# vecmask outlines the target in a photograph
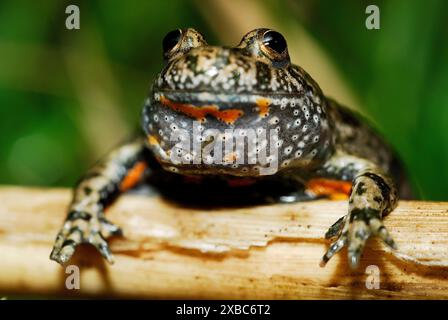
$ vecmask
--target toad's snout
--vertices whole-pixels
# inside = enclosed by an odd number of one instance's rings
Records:
[[[160,74],[156,82],[156,89],[165,90],[172,90],[193,91],[202,92],[235,94],[245,92],[252,92],[257,82],[257,68],[253,60],[248,57],[239,49],[207,46],[193,49],[182,56],[170,62],[167,66]]]

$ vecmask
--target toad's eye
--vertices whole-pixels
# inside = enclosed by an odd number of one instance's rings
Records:
[[[163,50],[164,52],[168,52],[175,48],[176,46],[180,41],[182,37],[182,31],[179,29],[168,32],[163,39],[162,44]]]
[[[269,30],[263,34],[262,41],[263,45],[279,54],[283,54],[287,47],[287,45],[285,38],[280,34],[281,33],[275,31]]]

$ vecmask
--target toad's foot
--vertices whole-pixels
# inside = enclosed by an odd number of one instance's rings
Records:
[[[56,238],[53,250],[49,258],[61,264],[66,263],[73,255],[77,246],[82,243],[89,243],[96,247],[105,259],[112,263],[113,258],[105,238],[114,235],[122,235],[121,229],[110,222],[105,218],[104,211],[118,195],[135,186],[142,180],[146,166],[144,161],[144,139],[138,138],[110,152],[106,158],[95,165],[77,184],[72,202],[69,208],[69,212],[63,225]]]
[[[72,211],[69,214],[61,230],[58,234],[52,252],[49,258],[61,264],[66,263],[73,255],[77,246],[82,243],[88,243],[94,246],[108,262],[113,263],[113,257],[105,238],[114,235],[122,235],[122,230],[117,226],[108,221],[102,214],[96,215],[82,211]]]
[[[390,179],[377,170],[370,169],[360,173],[354,180],[349,202],[349,214],[339,219],[335,224],[330,227],[325,236],[327,239],[337,237],[336,241],[332,243],[323,257],[320,265],[323,266],[338,252],[345,246],[347,246],[349,263],[352,268],[358,267],[360,257],[367,241],[372,235],[379,236],[391,249],[396,249],[396,244],[383,224],[382,218],[392,210],[396,205],[396,191]]]
[[[348,246],[348,257],[350,266],[354,269],[358,266],[360,257],[367,241],[372,235],[379,236],[391,249],[397,249],[396,244],[383,224],[379,216],[379,212],[371,209],[363,209],[346,216],[338,220],[334,225],[330,227],[325,236],[328,239],[338,235],[337,240],[331,244],[329,248],[323,257],[320,265],[323,267],[331,258],[335,254],[341,250],[344,246]]]

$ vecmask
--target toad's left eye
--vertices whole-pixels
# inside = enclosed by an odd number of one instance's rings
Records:
[[[286,50],[287,46],[286,40],[285,39],[280,33],[275,31],[269,30],[263,34],[262,42],[264,46],[269,48],[279,54],[281,54]]]
[[[162,42],[163,51],[166,52],[170,51],[171,50],[178,44],[182,37],[182,31],[178,29],[169,32],[166,34]]]

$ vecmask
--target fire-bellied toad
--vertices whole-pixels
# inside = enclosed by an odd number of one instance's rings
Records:
[[[112,256],[105,237],[122,234],[120,229],[105,218],[104,210],[118,195],[144,181],[159,181],[166,190],[175,189],[174,194],[185,200],[200,195],[199,199],[213,201],[229,195],[232,203],[238,198],[264,198],[280,202],[324,197],[349,199],[348,213],[331,226],[325,237],[336,239],[322,258],[321,266],[346,245],[350,265],[356,267],[366,242],[373,235],[379,236],[390,248],[395,248],[395,244],[382,222],[382,218],[397,206],[398,193],[390,175],[400,182],[401,171],[391,150],[381,138],[355,114],[323,95],[321,89],[304,70],[290,62],[286,41],[280,33],[267,29],[257,29],[247,33],[236,47],[209,46],[200,33],[190,28],[168,32],[163,41],[164,68],[156,78],[142,111],[142,124],[145,135],[119,147],[91,169],[78,183],[65,223],[57,236],[51,258],[60,263],[67,262],[81,243],[89,243],[95,246],[108,261],[112,262]]]

